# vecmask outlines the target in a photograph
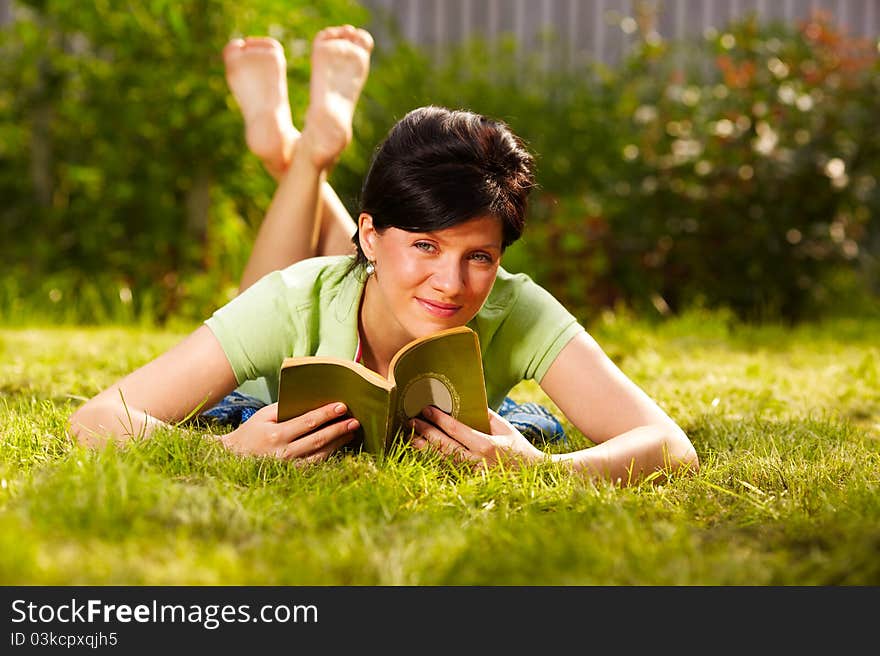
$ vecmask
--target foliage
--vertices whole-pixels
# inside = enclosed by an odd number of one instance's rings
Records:
[[[471,109],[506,120],[537,156],[539,188],[534,193],[526,236],[505,254],[505,267],[530,273],[582,318],[594,316],[603,308],[624,306],[668,314],[697,306],[728,307],[741,317],[811,318],[836,309],[880,310],[880,135],[873,124],[880,113],[880,71],[876,46],[846,37],[827,18],[820,15],[800,26],[759,25],[752,16],[700,41],[664,42],[646,30],[621,66],[570,62],[563,41],[552,34],[539,55],[522,54],[511,39],[468,42],[439,59],[398,37],[377,42],[371,73],[356,113],[355,138],[330,177],[350,212],[357,212],[360,185],[372,152],[392,124],[412,108],[430,103]],[[366,24],[367,12],[348,0],[325,3],[137,0],[118,7],[104,1],[76,7],[58,0],[18,1],[18,20],[0,34],[0,220],[13,239],[0,246],[5,267],[0,292],[0,320],[11,322],[15,311],[78,321],[200,319],[233,295],[256,228],[270,201],[274,183],[244,146],[241,117],[226,87],[219,53],[229,36],[272,33],[287,47],[294,122],[301,120],[308,98],[307,38],[328,23]]]
[[[230,0],[134,0],[124,3],[98,2],[72,3],[61,0],[17,0],[15,21],[0,32],[0,194],[4,199],[0,222],[16,240],[4,240],[2,259],[12,265],[3,272],[26,293],[38,292],[47,276],[61,282],[51,287],[70,298],[81,284],[98,276],[107,281],[109,298],[120,292],[131,300],[135,314],[154,313],[160,320],[174,313],[201,315],[211,311],[235,285],[256,226],[264,213],[274,185],[255,158],[246,153],[240,114],[228,92],[220,52],[230,38],[243,34],[272,34],[294,53],[308,49],[301,35],[312,35],[327,24],[363,20],[367,14],[350,0],[322,2],[267,0],[243,3]],[[302,103],[305,93],[302,81],[308,77],[307,60],[292,56],[289,65],[293,102]]]
[[[880,294],[880,135],[874,127],[880,111],[880,71],[875,44],[845,37],[819,13],[802,26],[761,25],[751,16],[701,41],[664,42],[647,32],[619,67],[562,65],[565,46],[551,37],[542,55],[523,55],[512,41],[468,43],[439,64],[405,43],[375,66],[362,107],[358,138],[373,144],[389,124],[415,105],[432,103],[471,109],[506,120],[537,154],[540,189],[535,193],[524,241],[506,255],[506,265],[528,271],[584,316],[619,303],[666,313],[697,305],[732,308],[739,316],[799,318],[833,308],[841,288],[876,306],[876,297],[864,290],[866,281]]]
[[[702,300],[713,306],[728,305],[742,315],[799,318],[826,298],[829,273],[850,262],[870,263],[880,254],[870,232],[880,230],[880,140],[875,128],[878,111],[878,61],[874,44],[844,38],[821,14],[796,31],[781,25],[762,28],[752,17],[709,39],[716,56],[713,69],[672,67],[676,55],[648,44],[624,67],[617,117],[631,116],[633,127],[621,152],[624,162],[617,198],[609,197],[610,255],[631,262],[637,257],[641,266],[610,271],[610,280],[626,285],[628,293],[657,294],[675,309]]]

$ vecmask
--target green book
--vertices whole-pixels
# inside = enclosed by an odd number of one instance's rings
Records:
[[[464,326],[441,331],[412,341],[400,349],[391,361],[387,378],[354,361],[334,357],[312,356],[286,358],[281,365],[278,399],[278,421],[287,420],[334,401],[346,403],[349,411],[361,424],[354,442],[361,438],[365,451],[380,455],[388,448],[406,421],[419,414],[424,407],[432,404],[475,430],[490,433],[487,399],[479,341],[475,332]]]

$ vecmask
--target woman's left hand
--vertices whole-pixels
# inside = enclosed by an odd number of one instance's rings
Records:
[[[527,463],[533,463],[549,459],[549,455],[539,450],[524,437],[512,424],[490,409],[489,416],[491,434],[481,433],[431,405],[421,411],[421,416],[411,420],[410,425],[416,431],[411,443],[416,449],[432,448],[460,462],[471,462],[487,466],[517,460]],[[425,417],[429,422],[420,417]]]

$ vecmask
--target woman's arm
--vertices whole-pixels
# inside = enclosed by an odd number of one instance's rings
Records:
[[[170,350],[113,384],[80,407],[69,419],[69,430],[81,445],[93,447],[103,446],[110,440],[124,443],[133,438],[147,438],[159,427],[179,421],[201,408],[210,408],[236,387],[236,381],[232,368],[220,344],[210,329],[203,325]],[[277,423],[277,402],[263,408],[235,430],[221,438],[223,445],[233,452],[249,455],[270,455],[278,458],[310,462],[321,461],[353,438],[360,423],[344,415],[348,409],[341,403],[331,403],[303,415]]]
[[[699,464],[695,449],[682,429],[642,390],[615,365],[590,335],[584,332],[572,339],[558,355],[540,383],[541,387],[569,420],[597,446],[574,452],[554,455],[553,459],[571,464],[575,469],[623,483],[637,481],[654,472],[669,472],[684,468],[697,472]]]
[[[649,397],[621,372],[587,333],[583,332],[572,339],[557,356],[540,383],[542,388],[565,415],[596,446],[568,453],[548,455],[535,447],[508,422],[495,413],[490,413],[491,435],[478,432],[435,408],[427,408],[420,413],[427,421],[417,418],[410,424],[415,431],[412,443],[417,448],[431,447],[462,461],[472,461],[490,465],[510,458],[532,463],[548,459],[566,464],[594,478],[604,478],[625,485],[637,482],[656,472],[662,475],[678,470],[698,471],[699,462],[692,444],[680,427]]]
[[[148,437],[157,427],[180,421],[200,406],[211,407],[237,386],[232,368],[216,338],[208,327],[202,325],[174,347],[110,386],[81,406],[70,418],[70,431],[80,443],[89,446],[102,446],[109,438],[123,443],[133,437]]]

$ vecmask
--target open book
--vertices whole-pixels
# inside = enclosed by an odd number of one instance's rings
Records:
[[[387,379],[359,363],[341,358],[316,356],[286,358],[281,365],[278,399],[278,422],[287,420],[334,401],[345,402],[350,414],[360,421],[359,431],[365,451],[378,454],[383,453],[407,420],[419,414],[424,407],[433,405],[474,429],[490,433],[487,398],[479,343],[476,333],[464,326],[445,330],[414,340],[400,349],[391,361]]]

